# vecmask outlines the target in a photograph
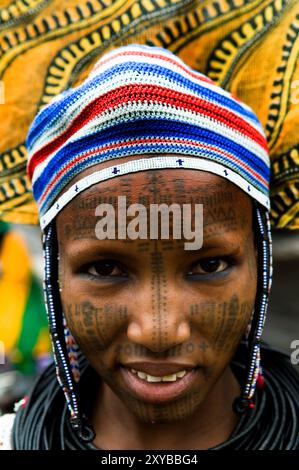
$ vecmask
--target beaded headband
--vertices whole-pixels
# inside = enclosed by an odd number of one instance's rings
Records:
[[[79,378],[75,347],[65,321],[57,287],[58,271],[55,259],[55,217],[75,196],[95,183],[134,172],[165,168],[185,168],[212,172],[234,183],[249,195],[255,202],[259,255],[258,268],[259,286],[248,340],[249,350],[246,381],[241,396],[235,403],[235,410],[240,413],[253,405],[253,395],[260,371],[260,340],[266,315],[272,271],[271,238],[269,215],[269,179],[270,165],[266,138],[260,122],[252,110],[231,94],[217,86],[206,76],[193,70],[169,51],[159,48],[136,45],[131,45],[110,51],[98,61],[87,78],[80,86],[66,91],[58,96],[37,115],[31,126],[26,141],[28,152],[28,173],[32,182],[33,193],[39,207],[40,221],[44,234],[45,274],[45,295],[58,379],[66,398],[71,415],[71,422],[83,440],[92,440],[93,433],[83,423],[79,408],[76,382]],[[111,161],[111,166],[94,172],[69,186],[73,178],[84,170],[107,160]],[[119,163],[121,157],[141,155],[140,159]]]

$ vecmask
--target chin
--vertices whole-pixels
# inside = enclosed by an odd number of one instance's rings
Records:
[[[142,403],[138,401],[133,408],[129,408],[132,413],[142,422],[148,424],[169,424],[178,422],[182,422],[190,418],[194,414],[196,410],[196,406],[190,402],[191,400],[191,396],[189,401],[186,396],[185,400],[178,400],[174,402],[170,403],[153,404],[147,403]]]

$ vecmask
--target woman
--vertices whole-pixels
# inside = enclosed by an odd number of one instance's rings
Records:
[[[44,234],[45,272],[45,293],[59,385],[55,379],[54,365],[47,369],[17,413],[9,440],[14,449],[96,448],[107,449],[298,449],[298,377],[286,359],[280,354],[260,346],[271,281],[271,246],[269,222],[269,159],[263,130],[255,114],[236,98],[213,84],[207,77],[189,68],[178,58],[163,49],[134,45],[111,51],[99,60],[83,84],[60,95],[35,118],[27,139],[29,158],[28,168]],[[145,217],[154,204],[188,208],[194,235],[202,228],[202,248],[186,249],[187,236],[151,237],[150,219]],[[120,213],[123,208],[124,195],[129,222]],[[132,220],[136,208],[143,218]],[[170,228],[174,228],[178,215],[171,219]]]

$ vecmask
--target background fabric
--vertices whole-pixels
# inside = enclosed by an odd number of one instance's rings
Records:
[[[140,43],[168,48],[183,59],[188,65],[208,75],[219,85],[231,91],[254,109],[265,128],[270,148],[272,167],[271,193],[272,197],[272,221],[274,228],[299,229],[299,61],[299,2],[295,0],[199,0],[195,1],[161,0],[79,0],[30,0],[0,1],[0,73],[2,100],[0,107],[0,218],[13,222],[37,223],[37,210],[32,198],[31,188],[25,171],[27,157],[24,142],[30,124],[37,112],[55,96],[67,88],[80,84],[99,57],[112,48],[131,43]]]

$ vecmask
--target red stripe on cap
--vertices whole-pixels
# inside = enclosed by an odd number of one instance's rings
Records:
[[[28,173],[31,179],[35,168],[41,163],[53,152],[63,145],[69,138],[83,127],[96,116],[121,104],[127,103],[133,100],[138,101],[145,102],[149,100],[157,100],[157,104],[166,104],[188,110],[214,119],[230,128],[242,133],[252,139],[268,152],[267,144],[263,136],[242,118],[237,116],[232,112],[219,106],[202,99],[191,96],[185,93],[170,90],[162,86],[150,85],[133,85],[126,85],[110,91],[96,98],[86,106],[76,118],[72,121],[67,129],[55,139],[50,142],[36,152],[32,157],[28,165]]]

